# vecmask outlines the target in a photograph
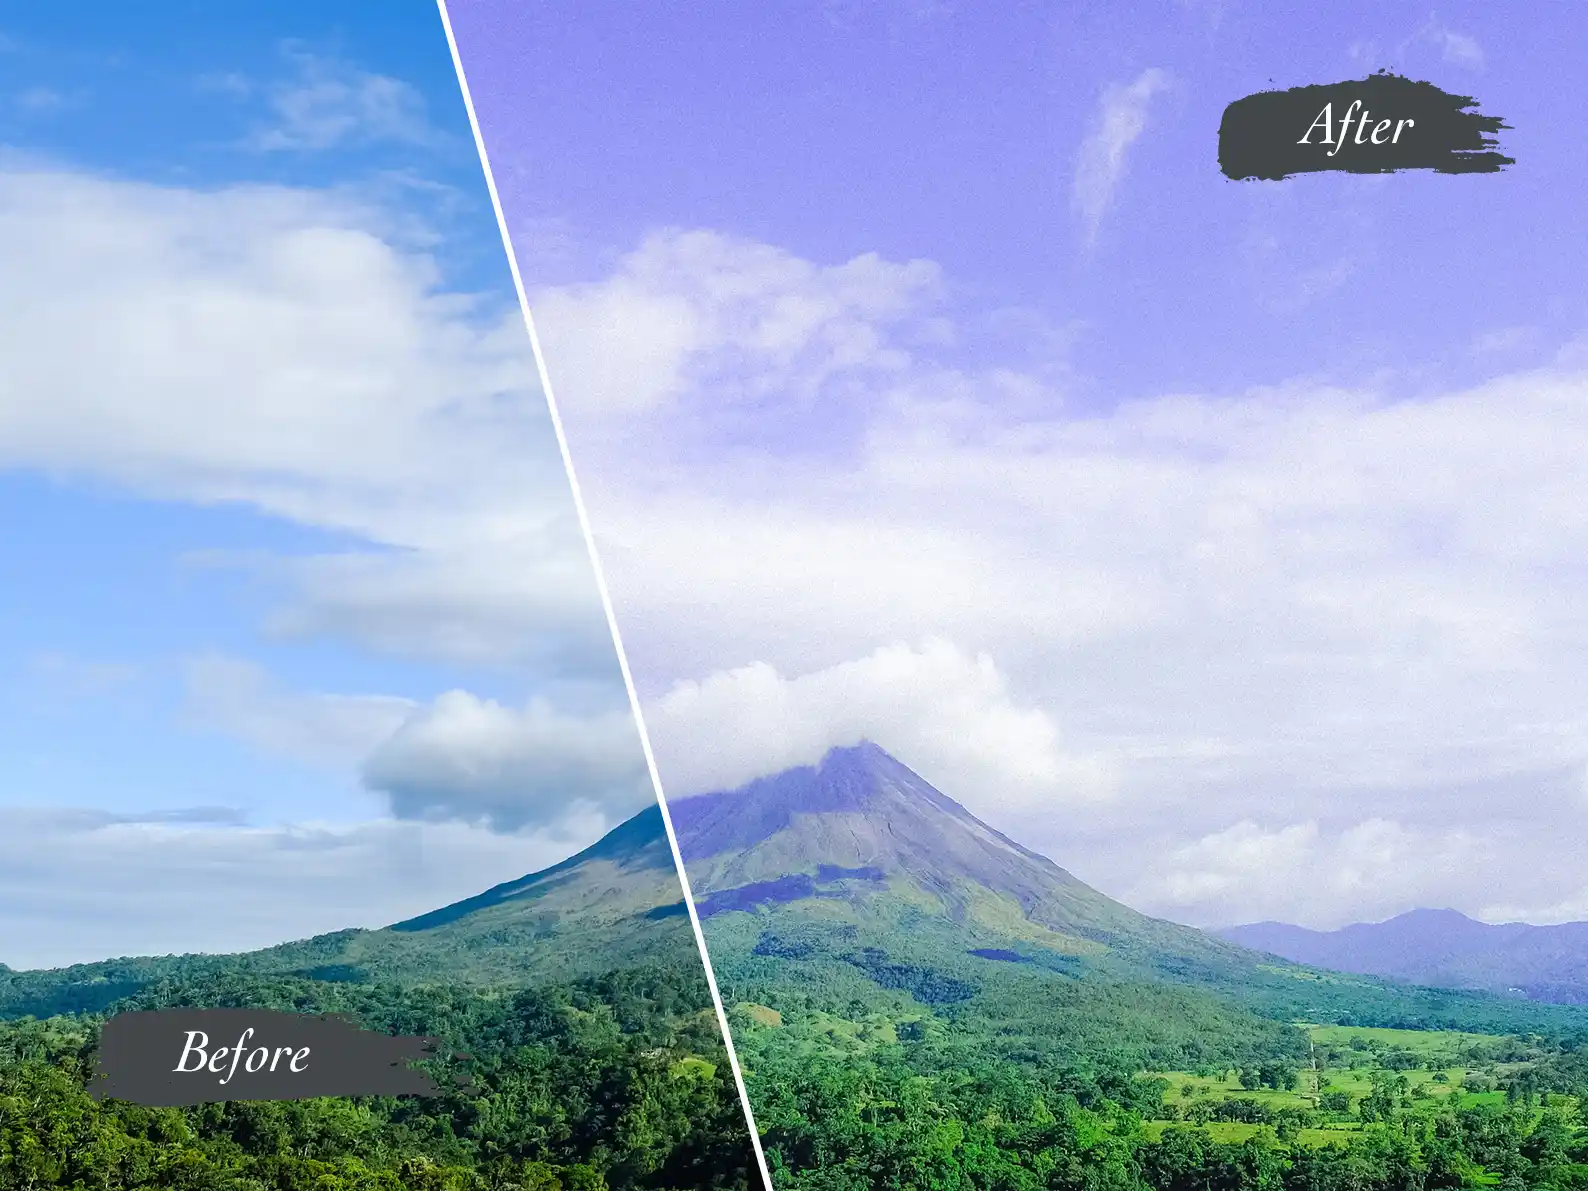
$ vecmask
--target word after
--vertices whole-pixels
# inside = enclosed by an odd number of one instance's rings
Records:
[[[1353,120],[1357,121],[1357,131],[1352,143],[1359,145],[1366,143],[1377,145],[1385,143],[1398,144],[1404,130],[1415,127],[1415,120],[1410,118],[1379,120],[1365,142],[1363,137],[1370,127],[1370,114],[1359,100],[1353,102],[1339,123],[1339,140],[1335,141],[1332,134],[1333,104],[1327,104],[1297,144],[1311,144],[1313,134],[1321,129],[1322,143],[1331,145],[1327,155],[1331,157],[1337,154],[1345,145]],[[1392,136],[1388,131],[1393,123],[1395,129]],[[1358,120],[1358,108],[1362,111]]]

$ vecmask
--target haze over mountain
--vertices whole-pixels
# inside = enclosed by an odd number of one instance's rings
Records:
[[[1361,923],[1326,932],[1275,922],[1263,922],[1233,927],[1217,932],[1230,941],[1303,964],[1377,976],[1417,984],[1525,995],[1537,1000],[1576,1004],[1588,1003],[1588,921],[1540,927],[1524,923],[1486,924],[1451,909],[1417,909],[1382,922]]]
[[[645,963],[700,963],[659,809],[653,805],[615,828],[596,843],[556,865],[437,910],[378,930],[350,929],[244,954],[120,958],[56,969],[16,971],[0,966],[0,1018],[98,1009],[162,979],[200,977],[225,972],[286,975],[337,981],[388,980],[410,985],[431,983],[524,985],[578,978]]]
[[[765,962],[828,958],[855,966],[886,983],[925,990],[928,1000],[956,987],[963,993],[997,970],[1203,988],[1283,1019],[1453,1023],[1476,1014],[1530,1023],[1551,1009],[1469,993],[1406,988],[1368,975],[1318,971],[1195,929],[1142,914],[1086,885],[1057,864],[987,825],[877,745],[869,743],[830,750],[820,762],[753,781],[738,789],[670,801],[671,814],[716,968],[765,974]]]

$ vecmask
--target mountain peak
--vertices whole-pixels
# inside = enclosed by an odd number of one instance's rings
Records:
[[[763,930],[775,930],[775,922],[847,922],[881,940],[896,931],[929,935],[968,955],[996,960],[1029,948],[1138,974],[1160,960],[1182,976],[1240,962],[1238,949],[1186,927],[1143,916],[1088,886],[1048,858],[1023,847],[971,813],[872,741],[828,750],[819,761],[749,782],[737,789],[673,801],[671,812],[702,920],[743,912],[773,916]]]
[[[865,739],[855,745],[830,748],[817,763],[793,768],[753,780],[733,790],[715,792],[670,802],[670,812],[687,860],[745,851],[792,827],[798,818],[835,815],[867,817],[895,823],[932,817],[933,811],[949,816],[978,835],[995,838],[1002,847],[1030,855],[966,811],[964,807],[944,795],[874,742]]]
[[[1453,908],[1426,908],[1418,907],[1394,916],[1383,921],[1387,922],[1429,924],[1439,923],[1462,924],[1479,924],[1477,920]]]

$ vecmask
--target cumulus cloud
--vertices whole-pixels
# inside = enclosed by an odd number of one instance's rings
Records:
[[[282,688],[262,668],[242,659],[213,654],[189,659],[185,668],[187,716],[197,723],[269,753],[332,769],[360,773],[365,786],[387,798],[392,815],[401,819],[468,822],[507,832],[564,825],[570,818],[600,814],[607,822],[633,815],[654,796],[635,725],[628,709],[574,713],[541,698],[515,708],[460,690],[449,691],[426,703],[391,696],[303,693]]]
[[[898,371],[911,359],[906,345],[888,339],[888,328],[939,290],[938,269],[928,262],[890,263],[868,253],[837,265],[820,266],[769,246],[709,231],[665,230],[651,235],[620,261],[613,275],[593,283],[538,290],[531,300],[541,339],[558,344],[551,366],[554,385],[573,407],[633,419],[694,397],[704,399],[710,426],[745,417],[784,424],[815,406],[822,418],[844,420],[845,412],[826,397],[832,379]]]
[[[929,640],[916,647],[899,644],[882,647],[864,658],[790,678],[762,663],[680,682],[644,712],[667,791],[674,796],[731,788],[764,773],[815,762],[830,748],[871,740],[904,757],[943,784],[997,798],[1000,813],[1033,805],[1044,807],[1095,800],[1110,793],[1111,775],[1100,759],[1071,755],[1062,748],[1056,724],[1041,709],[1016,705],[1004,677],[988,654],[970,656],[945,640]]]
[[[246,827],[214,812],[153,816],[116,816],[94,811],[0,809],[0,961],[14,968],[51,967],[118,956],[249,950],[352,926],[375,928],[433,909],[557,862],[604,826],[597,814],[576,815],[557,830],[508,835],[462,825],[380,821],[351,826]]]
[[[1148,68],[1129,83],[1111,83],[1103,90],[1093,126],[1081,147],[1072,184],[1072,205],[1082,220],[1088,238],[1094,238],[1102,220],[1112,203],[1115,191],[1124,173],[1130,148],[1145,130],[1152,100],[1169,86],[1169,75],[1160,68]]]
[[[363,224],[375,216],[320,193],[257,186],[202,192],[118,182],[60,170],[0,171],[0,241],[11,264],[5,275],[6,361],[0,376],[0,459],[7,463],[97,472],[190,500],[252,499],[276,513],[311,515],[353,530],[386,499],[411,509],[469,476],[481,464],[498,483],[508,477],[505,460],[480,459],[482,430],[512,435],[525,450],[525,466],[546,455],[544,419],[532,412],[539,398],[516,310],[474,311],[466,297],[443,290],[434,261],[397,248]]]
[[[403,818],[466,820],[508,831],[558,822],[573,808],[598,811],[612,818],[632,816],[655,798],[634,721],[628,710],[587,717],[568,715],[541,699],[517,709],[461,691],[450,691],[407,720],[369,758],[363,769],[365,784],[389,797],[394,813]]]
[[[653,742],[665,757],[671,730],[698,743],[712,714],[769,734],[755,744],[720,741],[722,772],[708,775],[686,747],[665,763],[690,787],[744,773],[757,746],[768,770],[823,740],[855,739],[882,722],[863,677],[890,642],[942,639],[994,666],[1010,705],[1062,727],[1064,755],[1097,759],[1117,793],[1076,815],[1001,817],[1002,785],[944,765],[946,791],[1111,892],[1135,888],[1142,865],[1261,814],[1284,826],[1332,815],[1320,831],[1379,818],[1413,831],[1486,830],[1504,808],[1524,808],[1566,838],[1588,829],[1580,776],[1588,759],[1588,633],[1574,604],[1588,577],[1588,515],[1577,491],[1588,434],[1588,377],[1576,356],[1467,387],[1404,396],[1367,383],[1346,387],[1294,381],[1248,391],[1152,395],[1072,413],[1048,380],[1007,367],[955,364],[939,285],[870,321],[879,353],[903,342],[948,344],[826,374],[818,397],[837,405],[858,389],[862,423],[842,446],[814,452],[773,424],[735,423],[733,449],[716,459],[695,449],[715,404],[730,404],[717,358],[801,393],[806,374],[773,351],[743,365],[744,343],[701,339],[669,361],[668,415],[640,424],[574,383],[558,393],[636,679],[656,720]],[[1547,908],[1577,895],[1568,867],[1538,869],[1525,842],[1494,856],[1455,903],[1470,913],[1505,902]],[[1174,912],[1198,918],[1262,902],[1254,877]],[[554,380],[562,370],[562,332],[541,334]],[[1443,889],[1430,874],[1423,886],[1398,885],[1413,902]],[[826,276],[816,264],[789,273],[803,288]],[[801,726],[789,741],[767,728],[788,716]],[[610,315],[611,351],[621,354],[623,317]]]

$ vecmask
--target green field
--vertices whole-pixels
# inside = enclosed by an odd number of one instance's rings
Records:
[[[1272,1131],[1301,1146],[1348,1145],[1367,1128],[1393,1118],[1432,1120],[1442,1114],[1481,1107],[1520,1110],[1536,1120],[1548,1109],[1579,1120],[1578,1097],[1534,1089],[1527,1076],[1549,1052],[1539,1039],[1452,1031],[1299,1024],[1310,1044],[1306,1062],[1286,1073],[1275,1071],[1268,1087],[1238,1069],[1147,1071],[1144,1077],[1162,1082],[1162,1111],[1143,1124],[1148,1141],[1158,1141],[1170,1127],[1192,1123],[1216,1143],[1241,1144]],[[1237,1114],[1260,1119],[1227,1119]]]

